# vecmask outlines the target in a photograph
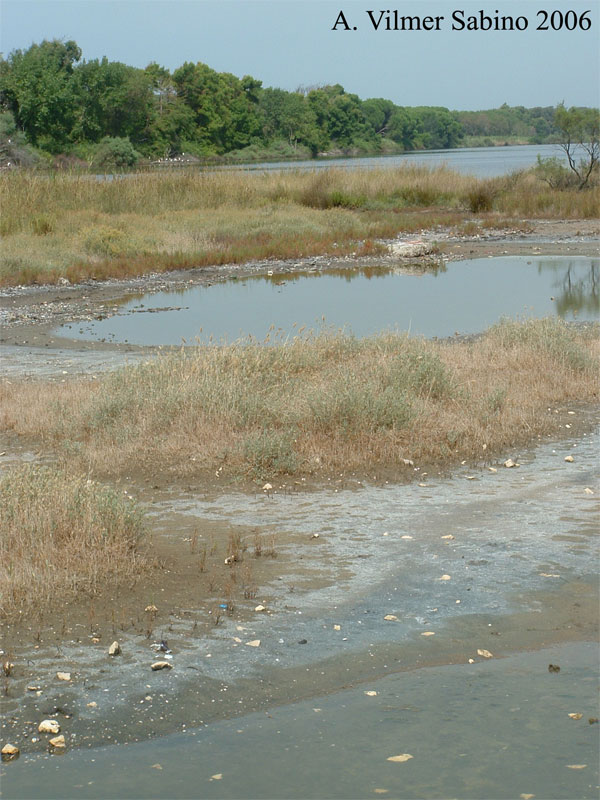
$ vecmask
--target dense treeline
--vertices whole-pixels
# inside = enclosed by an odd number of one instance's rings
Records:
[[[105,59],[85,61],[76,42],[54,40],[32,45],[28,50],[16,50],[0,62],[0,157],[23,163],[34,156],[27,143],[43,154],[68,154],[94,164],[129,165],[142,157],[155,160],[181,154],[201,158],[233,154],[249,160],[267,152],[284,157],[315,155],[322,153],[392,153],[404,150],[454,148],[464,142],[492,143],[494,137],[515,138],[536,142],[549,141],[556,133],[553,124],[554,108],[511,108],[505,105],[491,111],[453,112],[441,107],[403,107],[381,98],[362,100],[336,84],[291,92],[267,87],[249,75],[240,78],[228,73],[219,73],[202,63],[186,63],[172,72],[153,62],[143,70]]]

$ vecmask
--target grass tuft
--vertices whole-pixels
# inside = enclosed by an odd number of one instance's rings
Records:
[[[143,530],[142,513],[133,503],[114,490],[82,477],[70,475],[60,469],[27,465],[7,471],[0,479],[0,614],[5,615],[48,604],[61,605],[78,593],[96,594],[106,579],[117,584],[126,579],[136,578],[147,565],[137,549]]]

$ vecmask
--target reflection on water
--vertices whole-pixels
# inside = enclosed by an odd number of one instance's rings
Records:
[[[570,260],[565,271],[564,267],[556,269],[557,275],[555,285],[557,289],[555,300],[557,312],[563,318],[570,314],[574,316],[579,312],[597,316],[600,302],[598,290],[599,286],[599,264],[598,260],[592,260],[587,270],[578,270],[576,262]],[[546,265],[546,269],[551,268],[556,265]]]
[[[390,329],[428,337],[446,337],[456,333],[478,333],[504,317],[541,317],[557,315],[568,320],[597,320],[600,315],[598,292],[599,259],[552,257],[501,257],[456,262],[420,274],[403,274],[388,266],[320,272],[302,272],[231,280],[213,285],[140,296],[124,303],[116,314],[100,315],[94,321],[64,326],[56,333],[77,339],[123,342],[145,345],[178,345],[184,342],[232,341],[249,336],[261,341],[274,329],[277,339],[295,335],[302,330],[319,328],[325,322],[331,327],[349,330],[359,337]]]

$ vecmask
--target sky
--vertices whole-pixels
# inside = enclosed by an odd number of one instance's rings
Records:
[[[361,98],[384,97],[400,105],[440,105],[456,110],[476,110],[507,105],[553,106],[563,101],[569,107],[573,105],[600,106],[600,0],[389,0],[378,5],[373,0],[0,0],[0,50],[6,58],[13,49],[24,49],[45,39],[76,40],[86,61],[103,57],[139,67],[154,61],[173,70],[187,61],[203,62],[219,72],[230,72],[240,77],[249,74],[270,86],[288,89],[338,83]],[[370,10],[376,22],[382,11],[420,17],[443,17],[431,30],[385,30],[385,15],[376,31],[367,12]],[[479,22],[481,14],[491,19],[520,16],[524,30],[482,30]],[[562,16],[552,11],[576,12],[564,20],[562,30],[535,30],[544,20],[544,12],[559,27]],[[475,30],[460,29],[460,19],[467,23],[470,16],[480,26]],[[577,24],[575,30],[567,30],[564,23]],[[579,15],[588,10],[579,29]],[[349,31],[339,16],[341,11]]]

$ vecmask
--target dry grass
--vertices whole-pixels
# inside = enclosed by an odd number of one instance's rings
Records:
[[[3,246],[0,261],[0,285],[55,281],[65,276],[74,281],[88,277],[123,277],[147,272],[263,259],[377,251],[376,240],[435,226],[455,226],[473,219],[474,214],[497,225],[509,217],[541,217],[584,218],[598,215],[598,191],[553,190],[533,175],[521,174],[484,180],[464,176],[445,168],[405,167],[400,169],[289,171],[281,173],[215,172],[191,172],[136,174],[109,181],[97,181],[90,175],[60,174],[52,176],[26,171],[7,172],[0,177]]]
[[[81,477],[75,477],[57,469],[28,465],[6,472],[0,479],[0,615],[8,616],[35,608],[61,606],[79,593],[96,594],[107,580],[114,586],[124,581],[137,578],[148,565],[136,550],[142,531],[142,515],[135,505],[113,490]]]
[[[307,340],[299,338],[276,347],[241,343],[223,347],[194,348],[161,356],[143,365],[123,369],[96,381],[44,386],[44,392],[32,392],[31,384],[5,385],[0,426],[41,441],[59,455],[100,476],[113,476],[136,471],[150,475],[163,471],[176,476],[214,476],[264,479],[279,474],[325,475],[341,471],[371,472],[374,466],[399,468],[404,457],[424,463],[451,463],[465,459],[478,460],[551,431],[555,416],[547,413],[548,406],[590,402],[597,399],[597,341],[554,319],[518,323],[504,322],[471,343],[431,342],[388,333],[363,340],[340,334],[321,333]]]

